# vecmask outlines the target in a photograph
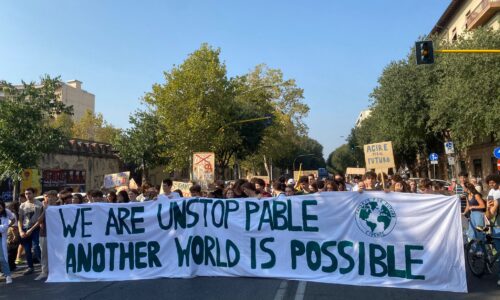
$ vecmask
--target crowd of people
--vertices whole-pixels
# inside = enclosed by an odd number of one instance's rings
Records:
[[[469,182],[467,174],[463,173],[459,175],[459,182],[453,181],[449,187],[423,177],[418,180],[409,180],[399,175],[387,176],[370,171],[361,176],[354,176],[348,180],[341,174],[336,174],[330,178],[316,178],[314,174],[299,177],[297,181],[291,178],[282,177],[269,184],[259,177],[250,180],[240,179],[228,182],[216,181],[210,190],[205,190],[198,184],[192,184],[189,191],[191,197],[223,198],[262,198],[300,195],[340,191],[377,191],[430,194],[457,195],[466,203],[463,214],[469,218],[471,224],[467,233],[469,238],[480,238],[479,233],[474,228],[484,225],[485,220],[491,220],[495,226],[492,233],[500,238],[500,220],[498,220],[500,196],[500,175],[490,175],[485,179],[490,189],[485,199],[475,183]],[[0,200],[0,234],[2,242],[0,249],[0,267],[8,284],[12,282],[11,272],[23,264],[27,265],[24,276],[34,273],[34,263],[41,263],[41,272],[34,280],[42,280],[48,276],[47,242],[46,240],[45,211],[49,205],[60,205],[107,202],[115,203],[139,202],[181,198],[184,194],[179,190],[172,190],[173,180],[165,179],[160,186],[153,186],[144,182],[140,189],[125,189],[117,191],[90,190],[86,194],[74,193],[71,188],[65,188],[59,191],[51,190],[43,193],[43,201],[35,200],[35,189],[27,188],[17,201],[11,202],[8,206]],[[500,243],[497,239],[496,249],[500,252]],[[500,274],[498,284],[500,285]]]

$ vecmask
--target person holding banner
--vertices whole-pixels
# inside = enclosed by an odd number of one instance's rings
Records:
[[[43,211],[42,203],[34,198],[34,194],[35,192],[33,188],[29,188],[25,190],[25,196],[29,200],[20,205],[18,225],[21,238],[21,242],[25,251],[25,253],[28,265],[28,269],[22,275],[31,275],[34,271],[32,251],[32,245],[35,249],[35,255],[38,260],[41,257],[39,243],[39,232],[38,228],[32,231],[28,234],[27,232],[37,221]]]
[[[177,199],[182,197],[177,193],[172,191],[172,189],[173,183],[171,179],[165,179],[162,181],[162,185],[163,193],[158,196],[158,200],[173,199]]]

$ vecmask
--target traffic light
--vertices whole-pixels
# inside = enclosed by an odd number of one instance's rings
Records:
[[[433,64],[434,62],[434,58],[433,45],[432,41],[421,41],[416,43],[415,47],[416,51],[416,57],[417,65],[424,64]]]

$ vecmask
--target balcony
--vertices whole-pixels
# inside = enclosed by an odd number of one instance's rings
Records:
[[[485,24],[491,17],[495,15],[496,12],[500,11],[500,0],[482,0],[472,11],[467,17],[467,25],[468,29],[474,29]]]

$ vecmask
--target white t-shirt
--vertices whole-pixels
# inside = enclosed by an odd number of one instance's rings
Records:
[[[176,192],[171,192],[169,195],[163,194],[158,195],[158,200],[163,200],[176,199],[181,198],[180,194]]]
[[[488,197],[493,196],[493,199],[500,199],[500,188],[498,189],[491,189],[488,194]]]

